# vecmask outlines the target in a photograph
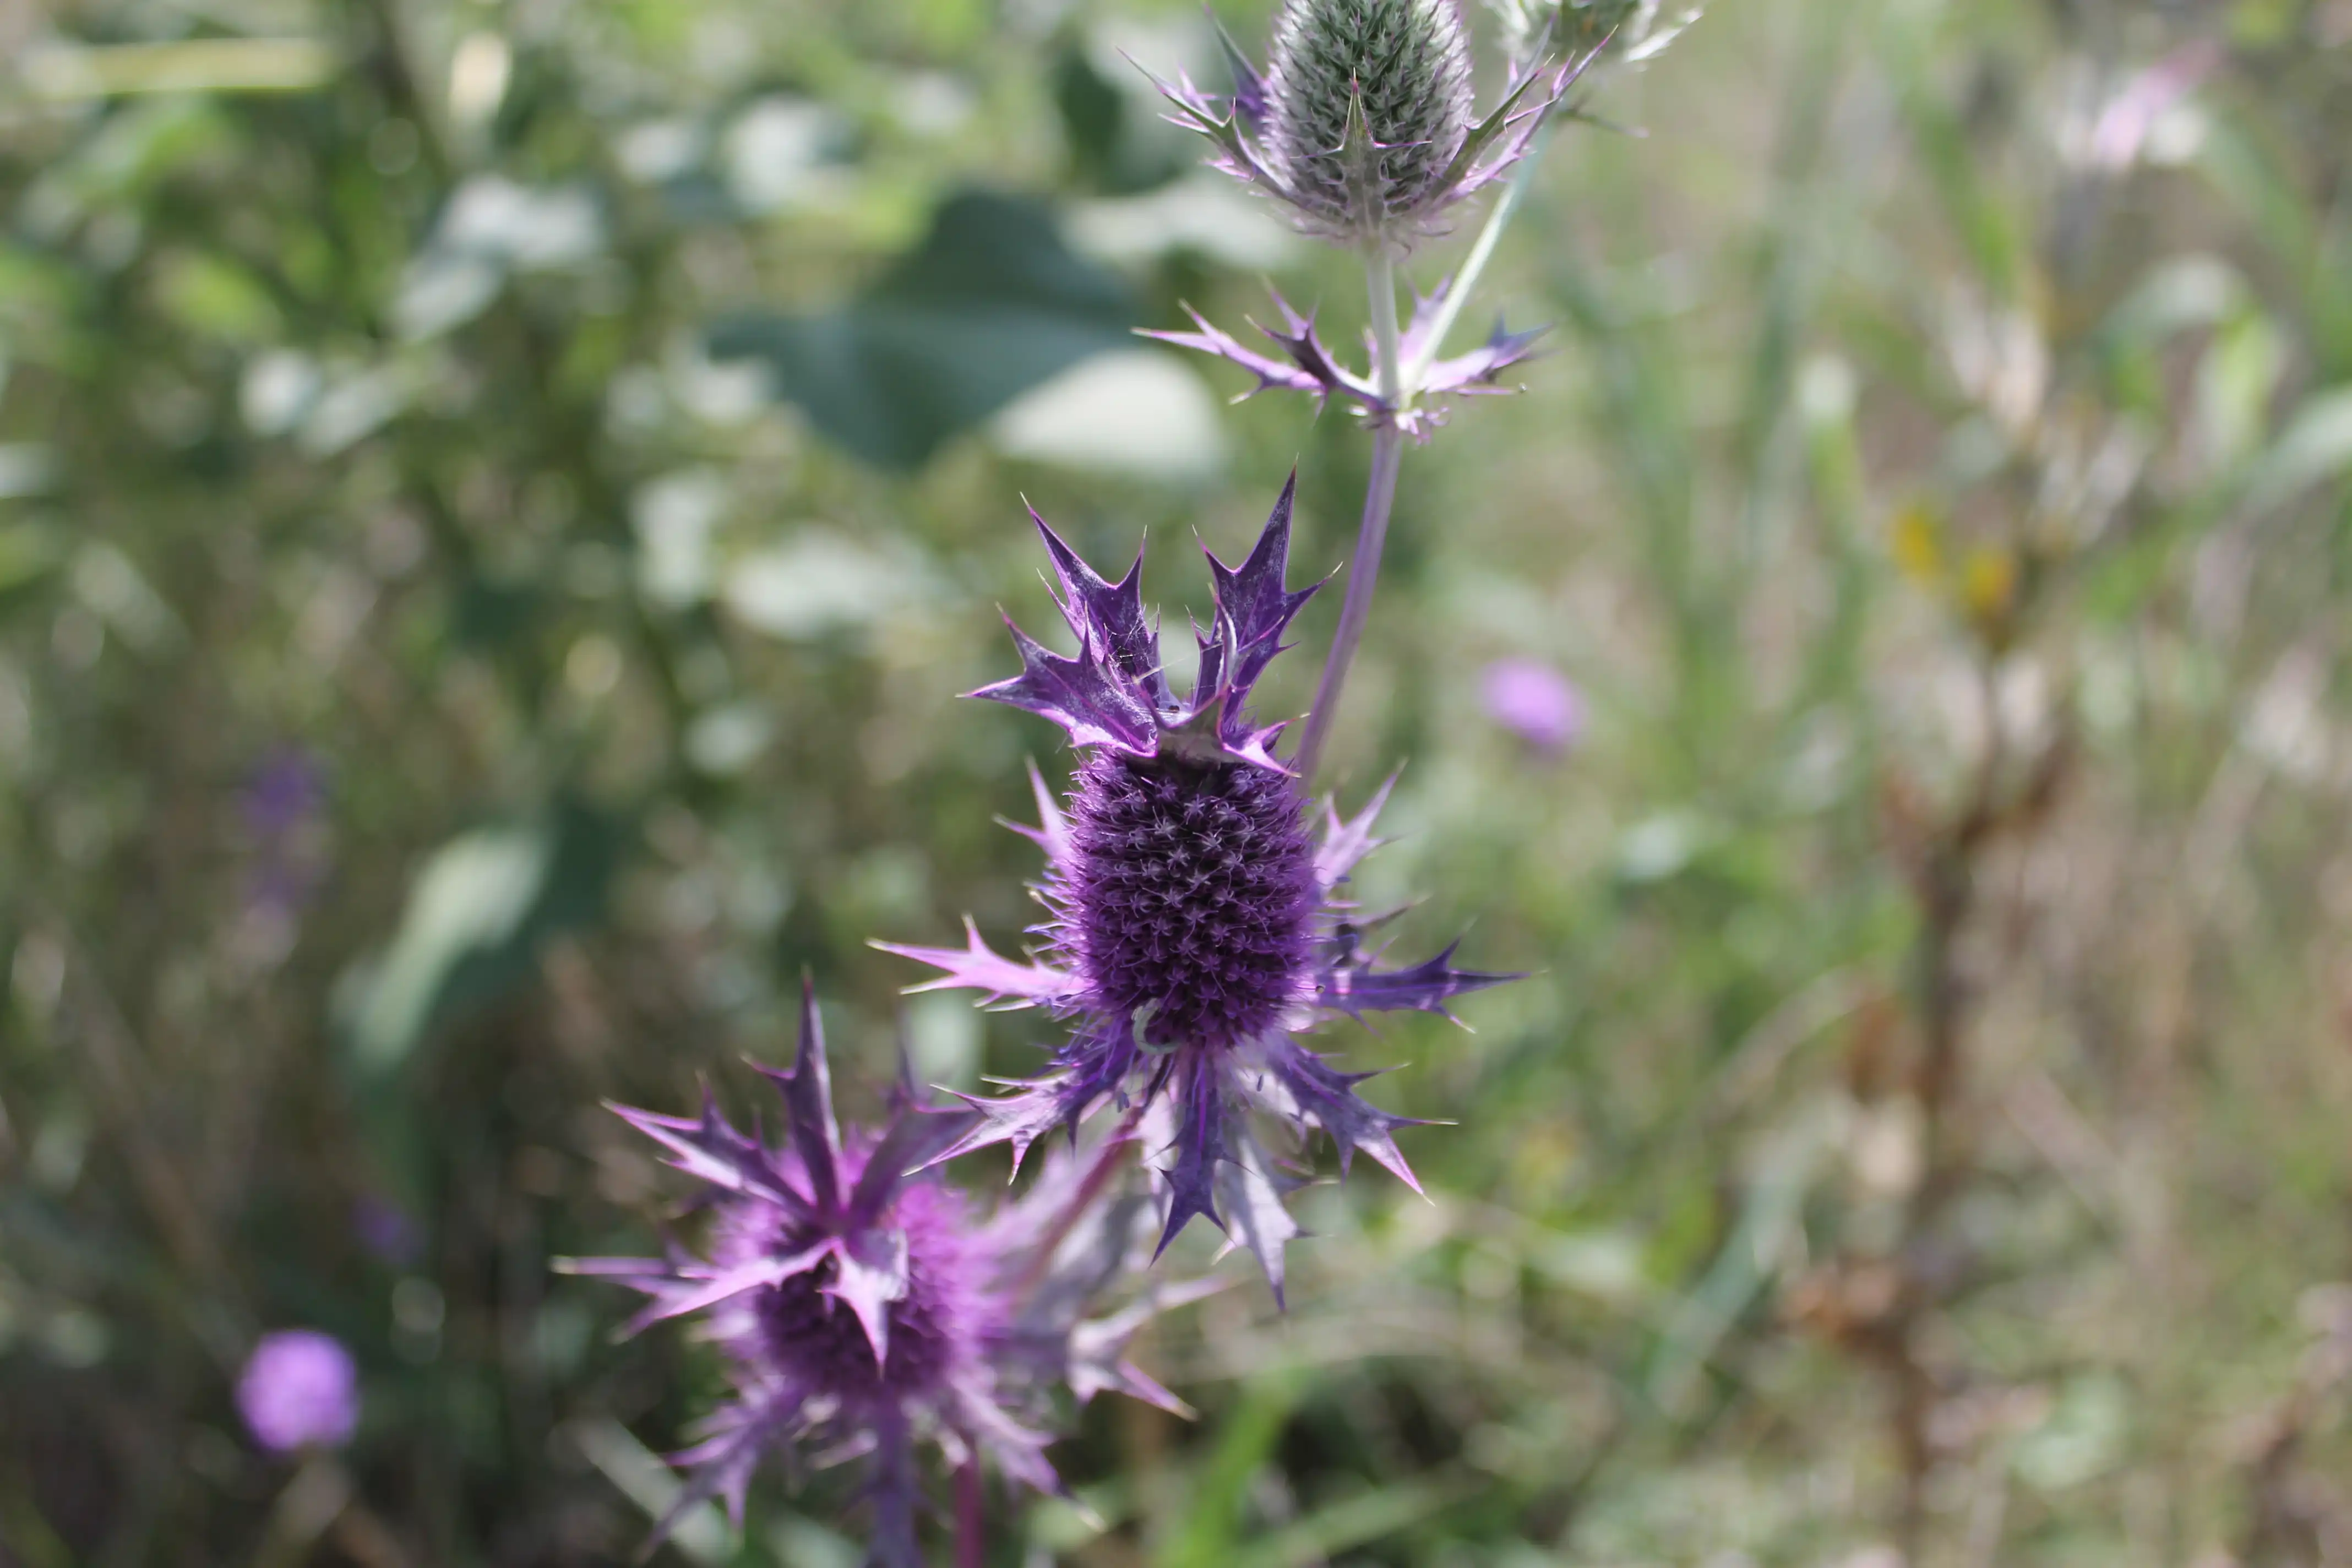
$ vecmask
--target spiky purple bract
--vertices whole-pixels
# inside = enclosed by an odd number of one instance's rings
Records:
[[[1202,1292],[1179,1286],[1103,1320],[1087,1321],[1091,1303],[1136,1240],[1148,1200],[1076,1183],[1066,1163],[991,1217],[921,1168],[970,1127],[971,1113],[921,1110],[903,1079],[881,1132],[844,1137],[835,1122],[822,1030],[813,994],[803,992],[799,1057],[792,1072],[770,1072],[782,1089],[791,1142],[778,1149],[730,1125],[709,1098],[698,1119],[614,1109],[668,1151],[669,1163],[715,1189],[708,1258],[565,1259],[564,1271],[613,1279],[651,1297],[630,1328],[702,1311],[730,1361],[737,1395],[708,1420],[701,1442],[677,1458],[687,1482],[654,1533],[656,1543],[688,1508],[720,1496],[740,1525],[749,1479],[764,1456],[812,1451],[818,1464],[868,1455],[875,1523],[869,1563],[878,1568],[917,1568],[915,1444],[928,1440],[958,1469],[986,1457],[1008,1479],[1045,1490],[1059,1484],[1043,1452],[1050,1438],[1033,1425],[1059,1385],[1081,1399],[1114,1388],[1181,1412],[1181,1403],[1124,1361],[1126,1344],[1152,1311]]]
[[[1043,1005],[1074,1021],[1046,1073],[1003,1098],[971,1101],[983,1119],[940,1158],[1003,1142],[1019,1156],[1045,1132],[1076,1125],[1106,1102],[1149,1109],[1168,1193],[1160,1247],[1200,1215],[1254,1252],[1280,1298],[1284,1244],[1298,1232],[1281,1205],[1285,1183],[1251,1128],[1251,1112],[1266,1112],[1299,1132],[1328,1132],[1345,1161],[1360,1148],[1412,1183],[1392,1132],[1410,1122],[1361,1100],[1353,1087],[1369,1074],[1339,1074],[1290,1037],[1319,1018],[1378,1008],[1442,1011],[1445,998],[1507,977],[1453,968],[1450,952],[1408,971],[1375,968],[1339,887],[1374,842],[1370,826],[1387,789],[1356,819],[1328,810],[1318,842],[1298,782],[1271,753],[1283,726],[1256,727],[1246,713],[1251,694],[1311,592],[1285,586],[1295,476],[1242,566],[1209,560],[1217,596],[1213,626],[1196,629],[1200,675],[1185,698],[1171,691],[1140,595],[1140,560],[1118,584],[1105,581],[1038,520],[1062,588],[1061,608],[1079,643],[1075,657],[1056,655],[1014,629],[1024,673],[974,693],[1052,718],[1085,750],[1066,813],[1037,778],[1039,827],[1024,831],[1046,851],[1047,962],[1019,963],[992,952],[974,930],[963,950],[879,945],[941,969],[941,978],[915,988],[968,987],[1006,1005]]]
[[[1449,285],[1443,282],[1433,296],[1416,297],[1411,321],[1400,338],[1399,356],[1407,364],[1427,366],[1394,400],[1381,394],[1375,376],[1348,368],[1320,339],[1312,314],[1297,311],[1278,292],[1272,297],[1283,324],[1256,329],[1282,352],[1279,358],[1249,348],[1187,306],[1197,329],[1193,332],[1145,330],[1139,334],[1222,358],[1251,373],[1257,384],[1239,395],[1241,399],[1275,388],[1306,393],[1320,405],[1336,397],[1370,426],[1392,426],[1417,441],[1426,441],[1445,421],[1451,397],[1505,394],[1517,389],[1502,384],[1501,374],[1530,358],[1544,329],[1512,332],[1498,320],[1487,341],[1466,354],[1431,360],[1431,336],[1443,318]]]

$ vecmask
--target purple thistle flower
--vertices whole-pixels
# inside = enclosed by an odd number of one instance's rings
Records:
[[[1177,82],[1155,81],[1174,109],[1171,121],[1203,134],[1213,143],[1213,165],[1280,202],[1301,228],[1343,244],[1399,253],[1438,227],[1446,210],[1496,181],[1523,155],[1535,131],[1592,56],[1557,65],[1538,63],[1515,75],[1498,105],[1483,119],[1474,119],[1467,43],[1454,0],[1287,0],[1275,20],[1271,64],[1262,75],[1228,39],[1223,47],[1234,86],[1228,96],[1205,92],[1180,73]]]
[[[261,1447],[281,1454],[314,1447],[332,1449],[348,1442],[357,1424],[359,1406],[357,1369],[349,1351],[335,1338],[315,1330],[289,1330],[264,1334],[247,1361],[236,1387],[236,1403],[249,1433]]]
[[[1551,666],[1537,660],[1514,658],[1491,662],[1482,672],[1480,690],[1483,705],[1489,717],[1539,751],[1556,753],[1568,750],[1582,733],[1585,721],[1584,701],[1573,684]]]
[[[987,1458],[1009,1479],[1045,1491],[1060,1486],[1043,1452],[1050,1438],[1032,1424],[1058,1384],[1082,1401],[1110,1388],[1185,1414],[1183,1404],[1123,1359],[1129,1341],[1154,1312],[1207,1292],[1200,1284],[1166,1288],[1103,1320],[1085,1316],[1150,1222],[1144,1195],[1096,1202],[1116,1148],[1099,1144],[1085,1174],[1075,1154],[1049,1168],[1022,1200],[985,1217],[934,1175],[916,1173],[971,1123],[971,1112],[924,1110],[902,1076],[887,1126],[876,1134],[843,1134],[835,1123],[824,1038],[813,993],[804,989],[798,1059],[789,1073],[761,1068],[781,1086],[790,1142],[780,1150],[730,1125],[709,1095],[698,1119],[613,1108],[669,1152],[669,1163],[713,1188],[708,1256],[558,1260],[562,1271],[614,1279],[652,1298],[626,1330],[702,1311],[732,1363],[737,1396],[709,1418],[699,1443],[676,1458],[687,1483],[653,1535],[656,1544],[691,1506],[721,1496],[740,1528],[749,1479],[765,1455],[810,1453],[820,1466],[866,1456],[876,1521],[870,1563],[884,1568],[921,1568],[913,1520],[919,1499],[912,1449],[926,1440],[959,1469]]]
[[[1254,351],[1186,305],[1198,331],[1187,332],[1143,329],[1139,334],[1223,358],[1251,373],[1256,381],[1236,402],[1270,388],[1302,392],[1315,398],[1319,406],[1336,395],[1371,425],[1393,425],[1418,441],[1426,441],[1445,416],[1442,399],[1449,395],[1498,395],[1518,390],[1499,382],[1502,372],[1529,358],[1545,328],[1511,333],[1499,319],[1486,342],[1465,354],[1432,362],[1397,401],[1381,396],[1375,377],[1343,365],[1318,337],[1312,313],[1301,314],[1276,292],[1272,299],[1283,320],[1280,328],[1251,323],[1280,351],[1280,358]],[[1435,325],[1442,320],[1448,285],[1443,282],[1433,296],[1416,297],[1411,323],[1400,337],[1400,359],[1407,364],[1420,364]]]
[[[1118,584],[1105,582],[1039,519],[1079,652],[1066,658],[1013,628],[1024,671],[973,694],[1050,717],[1084,749],[1066,815],[1033,770],[1041,826],[1023,830],[1046,852],[1047,963],[1002,958],[971,927],[965,950],[877,945],[941,969],[943,976],[914,989],[971,987],[996,1005],[1044,1006],[1075,1023],[1046,1072],[1006,1098],[971,1100],[983,1118],[940,1158],[1009,1142],[1016,1162],[1042,1133],[1076,1125],[1107,1100],[1154,1114],[1169,1190],[1160,1248],[1198,1214],[1256,1255],[1279,1300],[1283,1244],[1299,1232],[1282,1207],[1283,1181],[1250,1128],[1249,1111],[1266,1111],[1298,1131],[1328,1132],[1345,1165],[1360,1148],[1418,1189],[1391,1134],[1412,1121],[1370,1106],[1353,1088],[1370,1074],[1337,1072],[1290,1037],[1322,1017],[1388,1008],[1443,1012],[1447,998],[1510,977],[1454,969],[1450,951],[1410,970],[1378,969],[1339,886],[1374,843],[1370,829],[1388,788],[1351,820],[1328,808],[1320,841],[1310,832],[1301,784],[1270,752],[1283,726],[1255,727],[1246,711],[1252,687],[1282,647],[1281,636],[1314,590],[1284,587],[1295,475],[1249,556],[1237,569],[1209,557],[1217,595],[1212,626],[1195,627],[1200,673],[1189,696],[1171,693],[1140,597],[1140,558]]]

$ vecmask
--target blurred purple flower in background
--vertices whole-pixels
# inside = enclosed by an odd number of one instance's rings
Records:
[[[311,754],[299,747],[283,746],[273,749],[255,769],[242,793],[242,805],[247,822],[256,837],[265,842],[281,838],[296,831],[324,808],[325,788],[321,767]]]
[[[247,1361],[236,1384],[236,1403],[255,1442],[272,1452],[286,1453],[309,1447],[337,1447],[350,1440],[359,1415],[358,1371],[349,1352],[334,1337],[313,1330],[288,1330],[264,1335]]]
[[[1580,693],[1564,675],[1545,662],[1513,657],[1489,663],[1481,674],[1481,699],[1488,717],[1538,750],[1555,753],[1567,752],[1581,736],[1585,723],[1585,706]]]
[[[247,891],[247,916],[272,929],[275,940],[262,944],[279,958],[291,941],[290,922],[308,906],[324,876],[324,853],[320,840],[327,799],[324,771],[315,755],[301,748],[289,745],[274,748],[257,764],[240,792],[239,805],[255,852]]]
[[[391,1267],[404,1268],[414,1264],[422,1254],[422,1237],[416,1221],[397,1204],[376,1194],[365,1194],[353,1203],[350,1220],[354,1235],[370,1255]]]

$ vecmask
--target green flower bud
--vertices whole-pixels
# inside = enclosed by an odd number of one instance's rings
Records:
[[[1319,231],[1356,243],[1400,243],[1428,226],[1428,221],[1454,194],[1448,177],[1473,128],[1470,51],[1454,0],[1288,0],[1276,19],[1265,90],[1265,151],[1269,169],[1306,223]]]

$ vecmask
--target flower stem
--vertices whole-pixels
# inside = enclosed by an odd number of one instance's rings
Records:
[[[957,1568],[983,1568],[985,1562],[984,1511],[981,1475],[976,1459],[968,1461],[957,1469],[955,1479],[955,1558]]]
[[[1454,279],[1446,289],[1437,314],[1418,350],[1405,378],[1407,384],[1417,384],[1426,376],[1495,253],[1502,235],[1526,197],[1553,125],[1549,117],[1535,131],[1518,163]]]
[[[1367,267],[1374,338],[1374,375],[1388,415],[1374,426],[1372,460],[1359,534],[1339,621],[1293,766],[1302,781],[1312,781],[1337,711],[1346,677],[1368,619],[1395,493],[1403,440],[1399,419],[1405,384],[1396,304],[1394,261],[1383,249],[1368,256]]]
[[[1056,1216],[1036,1248],[1027,1275],[1020,1284],[1024,1291],[1037,1283],[1050,1269],[1055,1254],[1117,1171],[1129,1147],[1136,1141],[1145,1106],[1138,1102],[1122,1118],[1095,1152],[1093,1163],[1083,1175],[1069,1202]]]

